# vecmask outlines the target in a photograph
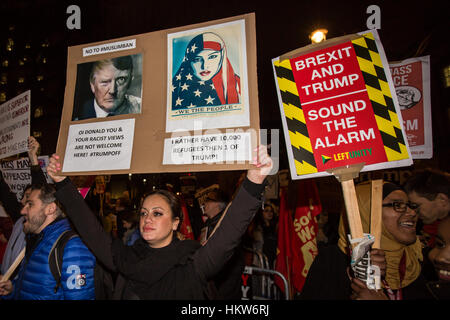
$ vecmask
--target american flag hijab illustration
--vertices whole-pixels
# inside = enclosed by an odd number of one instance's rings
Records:
[[[206,106],[213,106],[240,103],[240,80],[239,76],[235,74],[232,66],[228,58],[224,41],[215,33],[207,32],[195,36],[187,45],[182,64],[173,78],[172,83],[172,110]]]

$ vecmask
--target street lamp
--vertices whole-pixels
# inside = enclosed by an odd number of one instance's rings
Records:
[[[312,43],[319,43],[326,40],[326,35],[328,32],[328,30],[326,29],[317,29],[310,34],[309,37],[310,38]]]

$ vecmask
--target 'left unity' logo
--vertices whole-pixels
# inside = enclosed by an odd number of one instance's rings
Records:
[[[323,164],[324,165],[331,160],[335,162],[346,160],[350,160],[356,158],[363,157],[372,156],[372,148],[368,148],[370,149],[364,149],[353,151],[348,151],[344,152],[336,153],[331,156],[323,155],[322,153],[321,157]]]
[[[332,159],[331,158],[331,157],[325,155],[321,155],[323,164],[325,164]]]

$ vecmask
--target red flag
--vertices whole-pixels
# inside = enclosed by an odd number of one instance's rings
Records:
[[[85,188],[77,188],[79,192],[83,197],[84,198],[85,198],[90,189],[89,187]]]
[[[316,184],[313,179],[303,180],[298,182],[298,195],[293,224],[294,230],[292,237],[292,273],[291,277],[293,286],[297,292],[301,292],[307,276],[310,267],[315,257],[318,253],[317,244],[316,240],[318,231],[318,225],[316,216],[321,212],[322,208]]]
[[[192,227],[190,221],[189,215],[186,204],[182,195],[178,196],[180,197],[181,207],[184,215],[182,223],[180,227],[180,231],[185,237],[187,239],[195,240]]]
[[[291,216],[287,207],[287,189],[281,189],[280,202],[279,216],[278,233],[277,256],[275,266],[275,270],[281,273],[285,278],[288,282],[288,287],[290,283],[290,265],[292,257],[292,252],[290,240],[290,236],[293,231],[293,226]],[[275,284],[280,288],[283,293],[285,293],[285,285],[283,280],[279,277],[275,275],[274,280]]]
[[[302,180],[296,182],[297,192],[297,198],[293,220],[287,204],[287,190],[281,189],[277,255],[276,266],[276,270],[284,275],[290,287],[298,292],[302,290],[309,269],[317,253],[317,248],[316,237],[318,230],[318,226],[316,217],[321,211],[321,206],[317,186],[313,180]],[[275,277],[275,283],[284,293],[284,283],[280,277]]]
[[[180,201],[181,207],[183,214],[183,219],[182,223],[180,227],[180,233],[187,239],[195,240],[192,227],[190,222],[189,215],[186,204],[182,195],[183,194],[179,194],[178,197]],[[166,184],[167,189],[171,192],[175,193],[173,190],[173,186],[170,184]]]

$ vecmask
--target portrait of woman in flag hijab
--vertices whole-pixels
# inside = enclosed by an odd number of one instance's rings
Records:
[[[182,63],[172,80],[172,110],[205,106],[213,106],[240,103],[240,77],[235,72],[227,56],[227,48],[223,40],[218,34],[211,32],[205,32],[196,36],[188,43]]]
[[[200,126],[204,129],[208,129],[250,126],[249,102],[246,29],[244,19],[232,21],[200,28],[190,29],[168,34],[168,51],[167,98],[166,131],[193,130]]]

